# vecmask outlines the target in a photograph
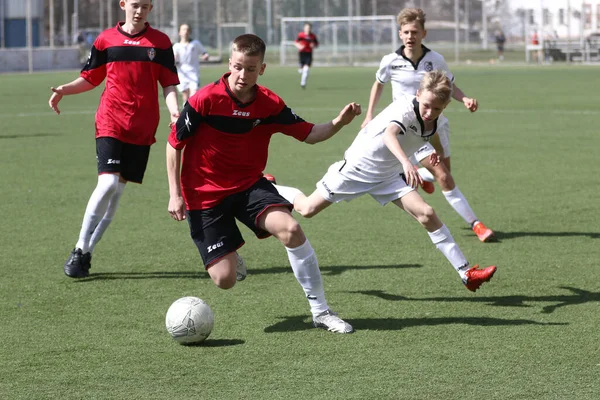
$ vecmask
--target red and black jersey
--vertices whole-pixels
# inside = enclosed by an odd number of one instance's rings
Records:
[[[164,87],[179,84],[171,42],[167,35],[146,25],[145,29],[132,36],[121,29],[122,21],[115,28],[107,29],[100,34],[92,47],[90,57],[81,72],[81,77],[97,87],[106,77],[106,83],[96,115],[96,137],[113,137],[126,143],[141,145],[150,145],[154,143],[160,116],[158,96],[158,81]]]
[[[296,42],[302,45],[302,48],[298,52],[305,52],[312,53],[314,47],[318,47],[319,44],[316,35],[311,32],[310,34],[306,34],[303,30],[297,37]],[[313,46],[310,44],[313,43]]]
[[[272,134],[280,132],[304,142],[315,124],[306,122],[291,111],[281,98],[267,88],[257,85],[255,99],[249,103],[241,103],[230,90],[227,80],[230,74],[228,73],[212,84],[207,85],[190,97],[169,137],[169,143],[173,148],[184,149],[181,177],[183,195],[188,210],[199,210],[213,207],[229,195],[248,189],[262,177],[268,156],[268,148]]]

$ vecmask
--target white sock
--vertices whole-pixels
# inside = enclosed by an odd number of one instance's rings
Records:
[[[424,181],[431,182],[435,182],[435,178],[428,169],[422,167],[418,169],[418,173]]]
[[[300,246],[295,248],[286,248],[292,269],[297,280],[302,287],[309,302],[311,313],[315,316],[325,311],[329,308],[326,300],[320,271],[314,250],[307,239],[306,242]]]
[[[107,228],[110,224],[117,210],[119,201],[123,193],[126,183],[122,182],[118,182],[118,188],[110,199],[107,209],[102,219],[98,224],[91,237],[89,244],[89,252],[92,253],[97,243],[99,242]]]
[[[474,213],[464,196],[456,185],[453,190],[449,191],[442,191],[443,194],[448,202],[459,215],[471,226],[478,220]]]
[[[303,86],[305,86],[309,73],[309,68],[306,64],[302,69],[301,84]]]
[[[119,176],[115,174],[102,174],[98,176],[98,183],[88,202],[84,216],[78,242],[75,247],[81,249],[83,253],[89,252],[89,244],[91,237],[99,222],[106,212],[110,200],[118,187],[119,180]]]
[[[436,246],[437,249],[441,251],[454,268],[460,275],[461,279],[465,280],[466,278],[465,274],[469,268],[469,264],[464,255],[454,240],[446,225],[442,225],[442,227],[433,232],[428,232],[429,235],[432,241]]]
[[[281,196],[283,197],[293,205],[294,204],[294,200],[297,195],[302,194],[302,193],[299,189],[291,187],[274,184],[275,187]]]

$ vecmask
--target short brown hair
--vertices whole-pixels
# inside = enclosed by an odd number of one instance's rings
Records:
[[[420,83],[419,92],[429,91],[439,100],[447,104],[451,100],[453,84],[444,72],[439,70],[434,70],[426,73]]]
[[[416,8],[405,8],[398,14],[397,18],[397,22],[400,27],[406,24],[410,23],[419,22],[424,30],[425,29],[426,15],[422,9]]]
[[[252,56],[260,56],[263,60],[266,50],[266,46],[264,42],[261,38],[256,35],[252,34],[244,34],[235,38],[232,45],[232,52],[239,52],[245,55]]]

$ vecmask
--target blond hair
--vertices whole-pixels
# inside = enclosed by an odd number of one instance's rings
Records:
[[[429,91],[439,100],[447,104],[451,100],[452,94],[452,83],[448,77],[447,77],[445,72],[438,70],[434,70],[426,73],[420,83],[419,92]]]
[[[263,40],[259,37],[253,34],[244,34],[235,38],[232,45],[232,52],[239,52],[245,55],[250,56],[260,56],[263,60],[266,50],[266,46]]]
[[[417,22],[421,25],[422,29],[425,29],[426,15],[422,9],[416,8],[405,8],[398,14],[397,18],[397,22],[400,27],[406,24]]]

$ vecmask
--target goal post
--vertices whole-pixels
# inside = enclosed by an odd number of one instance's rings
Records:
[[[286,17],[281,19],[280,65],[298,65],[297,47],[293,46],[298,34],[302,31],[305,23],[310,23],[320,45],[315,51],[313,64],[326,66],[347,65],[353,66],[366,65],[378,65],[383,55],[394,51],[398,48],[398,29],[396,23],[396,15],[377,15],[373,16],[312,17]]]

